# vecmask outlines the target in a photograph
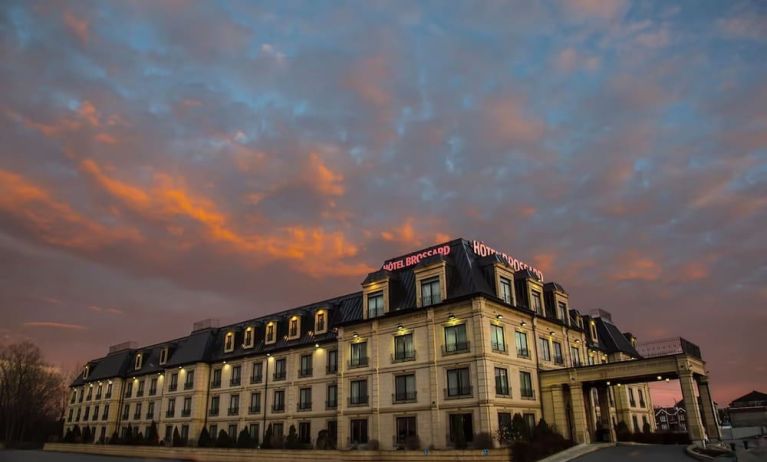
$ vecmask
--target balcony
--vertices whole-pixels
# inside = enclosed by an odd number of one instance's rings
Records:
[[[406,392],[400,392],[392,394],[392,403],[397,404],[402,403],[417,402],[417,391],[408,391]]]
[[[328,400],[324,403],[326,404],[326,409],[336,409],[337,407],[337,400]]]
[[[122,420],[128,420],[129,415],[128,413],[124,413],[122,416]],[[81,420],[80,419],[79,415],[77,418],[77,421]]]
[[[157,389],[155,388],[150,388],[149,392],[149,396],[153,396],[156,395],[157,391]]]
[[[191,409],[182,409],[181,413],[181,417],[189,417],[191,414]]]
[[[146,415],[146,420],[153,420],[154,416],[154,413],[152,412],[148,412]]]
[[[530,354],[529,349],[526,348],[522,349],[518,348],[517,351],[517,356],[521,358],[530,358]]]
[[[558,365],[564,365],[564,360],[563,356],[554,356],[554,363]]]
[[[359,406],[364,406],[368,405],[368,396],[366,395],[364,396],[353,396],[348,398],[348,404],[350,407]]]
[[[232,387],[241,385],[241,378],[239,377],[232,377],[230,380],[229,386]]]
[[[250,379],[250,384],[260,384],[262,381],[262,376],[260,373],[259,375],[251,376]]]
[[[645,402],[646,401],[640,400],[639,405],[640,408],[644,408],[646,407]]]
[[[111,399],[112,396],[111,393],[107,393],[104,398],[107,399]]]
[[[450,343],[443,345],[442,350],[443,355],[449,355],[454,354],[465,353],[470,351],[470,342],[465,341],[463,342],[458,342]]]
[[[301,402],[297,403],[297,410],[298,412],[307,411],[311,411],[312,407],[312,405],[311,401],[306,401],[308,402]]]
[[[397,352],[391,356],[392,361],[393,363],[410,361],[414,361],[416,358],[416,353],[413,349],[413,351]]]
[[[100,400],[101,398],[101,394],[97,394],[95,398],[96,400]]]
[[[284,407],[284,403],[281,403],[277,404],[273,404],[271,408],[272,413],[284,413],[285,409]]]
[[[355,358],[351,359],[348,363],[349,368],[358,368],[367,367],[369,358],[367,357],[358,357],[360,358]]]
[[[281,380],[285,380],[286,376],[286,371],[284,370],[280,371],[278,371],[274,372],[273,376],[273,380],[276,381]]]
[[[508,397],[512,394],[511,393],[510,387],[506,386],[500,386],[496,385],[495,391],[497,396],[501,396]]]
[[[133,420],[140,420],[140,413],[135,413],[133,416]]]
[[[219,408],[213,408],[209,409],[209,416],[218,416],[219,414]]]
[[[144,395],[144,391],[142,390],[138,390],[136,394],[136,397],[142,397]]]
[[[81,394],[78,401],[80,403],[82,403],[84,399],[84,396]],[[129,395],[129,393],[126,393],[126,395]]]
[[[184,390],[189,390],[193,388],[194,386],[193,382],[185,382],[184,386]]]
[[[175,412],[174,410],[170,410],[166,411],[166,418],[174,418]]]
[[[529,400],[533,400],[535,399],[535,395],[534,390],[530,389],[522,389],[521,392],[521,399]]]
[[[326,367],[326,374],[334,374],[338,372],[338,368],[337,364],[332,364],[327,366]]]
[[[211,384],[211,388],[220,388],[221,386],[221,381],[219,378],[218,380],[214,380]]]
[[[228,407],[228,415],[231,416],[235,416],[239,415],[239,407],[233,407],[235,408],[230,407],[229,409]]]
[[[308,377],[312,377],[313,371],[313,369],[311,368],[306,368],[304,369],[299,369],[299,377],[301,378]]]
[[[471,397],[473,391],[471,386],[460,386],[462,387],[446,388],[444,389],[445,399],[454,399]]]
[[[174,392],[178,389],[178,385],[176,383],[172,383],[170,384],[169,385],[169,389],[168,387],[169,392]]]
[[[506,343],[496,342],[491,342],[491,347],[492,351],[497,353],[508,354],[508,350],[507,345]]]
[[[248,413],[251,414],[259,414],[260,412],[260,405],[256,405],[256,406],[251,405],[248,409]]]

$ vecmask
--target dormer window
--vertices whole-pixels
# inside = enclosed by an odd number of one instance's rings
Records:
[[[164,365],[167,361],[168,357],[168,347],[166,347],[161,350],[160,355],[159,363],[160,365]]]
[[[254,332],[253,327],[247,327],[245,330],[244,334],[243,345],[244,348],[252,348],[254,344]]]
[[[540,292],[535,290],[531,290],[531,302],[533,311],[539,315],[543,315],[542,303],[541,294]]]
[[[315,315],[315,334],[319,334],[327,332],[327,312],[324,310],[318,310]]]
[[[134,369],[139,370],[137,369],[141,369],[143,360],[143,354],[141,353],[137,353],[135,358]]]
[[[272,321],[266,324],[265,335],[265,343],[270,344],[275,343],[276,339],[276,324]]]
[[[297,339],[300,335],[300,316],[293,316],[289,319],[288,338],[291,339]]]
[[[84,368],[83,373],[83,379],[87,379],[90,371],[88,366],[87,364]]]
[[[511,282],[508,278],[500,277],[499,280],[499,296],[504,302],[508,304],[512,304],[513,302],[512,287]]]
[[[566,321],[567,313],[567,307],[565,303],[563,302],[558,302],[557,307],[557,313],[558,319],[563,320],[561,321]]]
[[[441,299],[440,284],[439,277],[435,276],[424,280],[421,283],[421,306],[427,306],[440,303]]]
[[[368,309],[368,318],[373,318],[381,316],[384,314],[384,298],[383,291],[378,291],[368,295],[367,299]]]
[[[232,332],[228,332],[225,336],[225,340],[224,351],[226,352],[230,352],[234,350],[234,333]]]
[[[591,320],[590,325],[591,337],[593,342],[597,342],[598,337],[597,336],[597,330],[595,321]]]

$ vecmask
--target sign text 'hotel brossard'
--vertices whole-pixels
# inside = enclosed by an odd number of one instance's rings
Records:
[[[418,251],[398,259],[385,262],[381,269],[389,271],[400,270],[417,264],[424,259],[436,255],[441,255],[446,256],[450,254],[451,248],[449,244],[440,244],[440,245]],[[541,280],[543,280],[543,273],[536,268],[503,252],[499,252],[485,244],[479,241],[471,241],[473,253],[481,257],[496,254],[503,258],[515,271],[527,269],[534,273]]]

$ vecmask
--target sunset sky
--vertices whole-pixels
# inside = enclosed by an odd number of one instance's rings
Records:
[[[711,374],[713,396],[721,405],[754,389],[767,391],[767,3],[752,1],[629,2],[600,0],[504,3],[495,1],[237,2],[141,1],[110,2],[3,1],[0,7],[0,342],[35,341],[51,362],[66,369],[106,353],[108,345],[132,339],[146,345],[188,334],[194,321],[213,316],[227,323],[358,290],[363,279],[387,258],[456,237],[481,240],[532,264],[568,289],[573,308],[611,310],[615,322],[644,341],[680,335],[701,346]]]

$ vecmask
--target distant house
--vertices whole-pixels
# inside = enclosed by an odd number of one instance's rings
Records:
[[[663,407],[655,408],[655,416],[656,426],[659,431],[674,432],[687,432],[686,417],[686,412],[683,401],[679,401],[673,407]]]
[[[731,423],[733,427],[767,426],[767,394],[756,391],[753,391],[731,402],[728,410]]]

